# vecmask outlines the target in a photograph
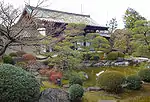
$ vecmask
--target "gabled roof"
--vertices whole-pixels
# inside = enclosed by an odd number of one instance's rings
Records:
[[[35,18],[42,20],[51,21],[63,23],[79,23],[91,26],[95,26],[100,27],[100,25],[91,18],[90,19],[90,15],[86,15],[80,14],[71,13],[60,11],[53,10],[37,7],[37,8],[32,6],[28,6],[27,4],[26,9],[26,11],[29,13],[31,13],[33,9],[34,15],[35,13]]]

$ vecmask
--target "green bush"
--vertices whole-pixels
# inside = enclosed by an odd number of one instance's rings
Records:
[[[118,52],[109,52],[111,53],[107,54],[107,60],[116,60],[118,57]]]
[[[100,60],[99,54],[92,54],[92,57],[89,59],[92,60],[96,61]]]
[[[3,63],[10,64],[14,64],[14,62],[11,56],[7,55],[3,56]]]
[[[138,90],[142,87],[142,83],[140,77],[136,75],[131,75],[127,77],[126,80],[127,87],[125,87],[131,90]]]
[[[150,82],[150,69],[143,69],[139,71],[138,74],[142,81],[149,82]]]
[[[124,83],[125,79],[125,77],[122,73],[114,71],[110,71],[112,72],[105,72],[101,74],[100,75],[97,80],[97,85],[107,91],[112,92],[116,92],[114,93],[120,92],[122,88],[122,84]]]
[[[78,76],[73,76],[69,78],[69,86],[73,85],[74,84],[78,84],[82,86],[83,82],[81,78]]]
[[[90,60],[92,57],[93,56],[89,53],[85,53],[87,54],[83,54],[83,59],[86,60]]]
[[[0,67],[0,102],[33,102],[37,101],[38,97],[39,99],[40,90],[40,86],[38,82],[35,78],[34,76],[22,69],[12,65],[6,64],[2,64]]]
[[[17,54],[14,52],[13,52],[8,55],[12,57],[17,57]]]
[[[80,101],[84,93],[84,89],[82,88],[83,87],[78,84],[73,84],[75,85],[70,86],[69,91],[69,98],[71,101],[78,102]]]
[[[63,72],[63,79],[69,80],[72,76],[78,76],[78,73],[76,71],[66,70]]]
[[[123,58],[124,58],[125,54],[121,52],[118,52],[118,57]]]
[[[125,54],[124,56],[124,53],[120,52],[117,52],[113,51],[115,52],[111,52],[107,54],[107,60],[117,60],[118,57],[123,58],[124,58]]]

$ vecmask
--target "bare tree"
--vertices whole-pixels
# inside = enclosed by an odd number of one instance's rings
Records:
[[[33,8],[35,9],[31,9],[30,13],[26,16],[23,17],[23,15],[21,11],[18,8],[14,9],[12,5],[6,4],[4,2],[0,2],[0,37],[0,56],[4,54],[6,50],[10,46],[14,44],[19,44],[28,45],[32,43],[29,41],[34,41],[34,45],[35,44],[39,43],[39,40],[47,39],[48,41],[49,37],[48,36],[53,35],[63,30],[64,25],[59,25],[56,30],[56,27],[55,22],[52,22],[46,25],[45,26],[44,24],[45,28],[49,28],[49,32],[48,33],[47,31],[47,36],[40,36],[36,34],[38,29],[41,25],[41,22],[36,20],[35,17],[38,12],[37,8],[43,4],[45,0],[39,1],[41,0],[39,0],[36,6],[36,7]],[[31,31],[30,36],[29,33],[27,31]],[[30,39],[25,39],[25,38],[29,38]],[[19,18],[19,22],[18,20]],[[54,44],[54,41],[53,42]]]

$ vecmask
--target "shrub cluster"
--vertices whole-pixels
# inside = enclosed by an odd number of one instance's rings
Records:
[[[83,59],[86,60],[90,60],[92,56],[90,55],[92,54],[86,53],[88,54],[83,54]]]
[[[111,92],[115,92],[116,93],[120,92],[122,88],[122,84],[124,83],[125,79],[125,77],[122,73],[114,71],[110,71],[112,72],[105,72],[100,75],[97,80],[97,85],[107,91]]]
[[[103,58],[104,53],[86,53],[88,54],[83,54],[84,61],[85,60],[92,60],[97,61]]]
[[[150,69],[146,68],[148,69],[143,69],[138,72],[138,74],[142,81],[149,82],[150,82]]]
[[[115,60],[120,57],[121,58],[125,57],[123,56],[125,55],[121,52],[113,52],[115,51],[108,53],[107,56],[107,60]]]
[[[4,55],[3,58],[3,63],[10,64],[14,64],[13,58],[12,57],[8,55]]]
[[[136,75],[131,75],[127,77],[126,80],[127,87],[125,87],[131,90],[138,90],[142,87],[142,83],[140,77]]]
[[[12,65],[6,64],[4,64],[0,66],[0,94],[1,92],[0,98],[0,102],[34,102],[39,98],[40,90],[40,86],[38,82],[34,76],[22,69],[14,66]]]
[[[74,84],[70,86],[69,91],[69,99],[74,102],[79,102],[82,97],[84,93],[84,89],[82,88],[83,87],[78,84]]]
[[[70,86],[74,84],[78,84],[82,86],[83,82],[81,78],[80,77],[75,75],[75,76],[70,77],[69,80],[69,86]]]

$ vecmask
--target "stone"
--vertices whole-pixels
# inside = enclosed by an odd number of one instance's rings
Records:
[[[118,102],[115,100],[100,100],[97,102]]]
[[[99,73],[96,73],[97,78],[100,74],[104,73],[104,71],[100,71]]]
[[[85,90],[90,91],[99,91],[104,90],[102,88],[98,87],[89,87]]]
[[[69,88],[69,84],[65,84],[64,86],[63,84],[63,88]]]
[[[121,61],[123,62],[117,62],[113,64],[116,66],[128,66],[129,64],[129,62],[125,61]]]
[[[69,97],[69,93],[61,89],[54,88],[50,88],[48,89],[47,89],[41,92],[40,99],[39,97],[39,102],[70,102]]]

